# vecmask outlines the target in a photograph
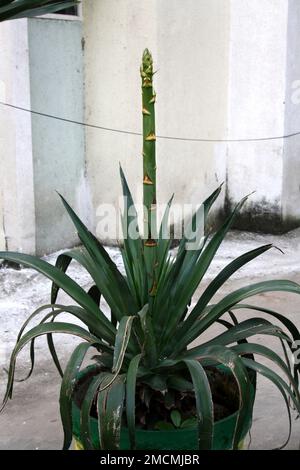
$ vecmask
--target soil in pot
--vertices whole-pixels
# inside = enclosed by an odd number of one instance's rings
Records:
[[[171,388],[165,393],[153,390],[150,386],[145,383],[141,383],[137,385],[136,402],[136,429],[151,430],[156,429],[157,423],[172,423],[170,416],[173,410],[178,410],[181,416],[181,422],[196,417],[196,405],[194,392],[190,391],[180,392]],[[216,422],[229,416],[237,411],[239,403],[238,388],[232,375],[225,372],[221,369],[214,367],[207,367],[206,369],[212,392],[214,408],[214,421]],[[86,374],[82,375],[79,379],[75,391],[75,403],[80,409],[91,379],[100,372],[99,368],[91,367]],[[95,403],[91,412],[91,417],[98,418]],[[124,414],[124,426],[126,426],[126,418]]]

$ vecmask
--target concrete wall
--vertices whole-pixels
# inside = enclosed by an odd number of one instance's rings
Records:
[[[287,31],[287,47],[286,70],[285,114],[285,119],[284,134],[290,134],[300,130],[300,56],[299,52],[300,38],[300,2],[296,0],[289,0]],[[300,225],[300,136],[296,136],[284,141],[282,193],[282,214],[285,227],[289,228]]]
[[[230,67],[228,133],[229,138],[252,138],[283,135],[285,128],[286,59],[287,47],[286,41],[288,4],[287,0],[231,0]],[[255,190],[241,212],[237,227],[255,230],[277,231],[282,229],[282,193],[284,140],[272,140],[270,141],[230,143],[227,149],[227,203],[230,209],[245,195]]]
[[[141,100],[139,68],[143,48],[147,47],[152,51],[156,66],[155,85],[157,93],[157,134],[176,137],[218,139],[254,138],[287,134],[300,130],[300,61],[298,52],[300,41],[300,8],[298,0],[143,0],[85,0],[83,4],[83,21],[54,18],[11,21],[0,25],[0,97],[5,101],[27,108],[97,125],[141,132]],[[99,226],[99,205],[111,203],[119,207],[121,191],[117,163],[122,163],[135,199],[141,203],[142,179],[141,137],[82,127],[6,108],[0,106],[0,157],[2,177],[0,181],[0,247],[40,254],[75,244],[78,240],[55,192],[60,191],[102,240],[106,235],[103,225]],[[165,203],[175,190],[175,203],[199,203],[222,181],[226,180],[226,187],[216,206],[216,215],[233,207],[245,194],[255,191],[243,208],[236,227],[277,232],[300,224],[300,138],[284,139],[254,142],[206,143],[157,139],[157,149],[159,202]]]
[[[2,224],[5,228],[6,245],[8,249],[24,251],[31,253],[35,252],[35,220],[33,180],[32,145],[31,118],[30,114],[10,109],[0,106],[0,120],[1,146],[0,151],[1,173],[0,183],[2,191]],[[0,70],[2,97],[5,101],[30,109],[31,105],[30,94],[30,82],[28,52],[28,21],[23,19],[0,24]]]
[[[3,206],[3,193],[1,189],[0,196],[0,250],[5,250],[6,246],[5,233],[4,223]]]
[[[8,249],[41,254],[76,244],[78,240],[73,227],[69,220],[55,191],[61,192],[74,208],[85,218],[91,213],[88,190],[86,185],[84,151],[84,131],[82,127],[8,108],[0,107],[1,127],[1,183],[0,192],[3,196],[0,213],[0,245],[5,241]],[[83,77],[81,36],[81,21],[69,21],[57,19],[35,19],[6,22],[0,25],[0,71],[2,95],[5,101],[25,108],[83,122]],[[4,223],[6,239],[1,238],[1,229]]]
[[[228,76],[229,22],[229,2],[198,0],[173,1],[147,0],[141,2],[137,0],[86,0],[83,4],[85,50],[85,80],[86,122],[141,132],[141,98],[139,68],[143,50],[146,46],[152,51],[158,72],[155,76],[155,86],[157,93],[157,134],[188,137],[224,138],[226,134]],[[175,203],[200,203],[226,176],[226,146],[220,145],[163,140],[157,140],[158,189],[160,202],[166,202],[175,190]],[[121,191],[118,173],[118,161],[122,162],[135,198],[141,202],[142,178],[141,137],[116,134],[87,128],[86,139],[86,152],[88,175],[92,191],[94,209],[104,202],[117,204]],[[105,235],[100,229],[99,237],[104,239]],[[218,208],[223,204],[221,196]]]
[[[42,253],[68,246],[74,245],[78,240],[64,208],[55,190],[63,194],[69,203],[85,217],[91,212],[85,177],[84,146],[84,127],[39,116],[32,115],[32,130],[35,204],[36,228],[36,252]],[[81,39],[82,35],[82,21],[71,21],[48,19],[29,19],[29,65],[30,71],[31,109],[45,111],[49,114],[81,122],[83,121],[83,68]]]

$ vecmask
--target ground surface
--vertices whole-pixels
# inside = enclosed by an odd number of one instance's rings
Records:
[[[60,449],[62,441],[62,432],[59,415],[58,402],[60,379],[51,361],[44,338],[38,338],[37,343],[37,358],[35,372],[28,382],[15,384],[14,397],[0,417],[0,449]],[[234,289],[250,283],[273,278],[294,280],[300,284],[300,230],[295,230],[284,236],[260,235],[235,231],[231,232],[220,250],[203,283],[201,289],[205,286],[217,272],[238,255],[259,245],[271,242],[283,250],[284,254],[274,248],[244,268],[225,285],[221,292],[222,296]],[[0,336],[0,393],[4,391],[6,376],[2,369],[6,366],[20,326],[34,309],[49,302],[50,283],[40,275],[29,269],[18,271],[10,269],[0,269],[0,313],[1,317]],[[272,449],[283,443],[288,431],[287,416],[282,399],[276,389],[265,380],[260,378],[258,382],[258,389],[253,421],[251,449]],[[300,327],[300,296],[278,293],[269,293],[253,299],[253,304],[269,307],[286,315]],[[61,334],[56,340],[58,351],[63,363],[67,359],[77,340]],[[91,285],[90,278],[75,262],[69,269],[68,273],[85,288]],[[300,438],[300,419],[293,422],[293,430],[288,449],[298,449]],[[25,375],[29,365],[28,350],[24,350],[19,357],[17,372],[20,378]],[[257,342],[271,346],[280,351],[279,345],[268,337],[256,337]],[[109,248],[110,253],[122,270],[122,265],[117,249]],[[68,297],[61,294],[59,299],[60,303],[69,303]],[[46,259],[54,264],[56,255],[50,255]],[[246,319],[249,313],[241,310],[240,316]],[[210,334],[217,333],[215,327]]]

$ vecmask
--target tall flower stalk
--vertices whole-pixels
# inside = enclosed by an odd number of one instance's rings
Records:
[[[156,180],[156,145],[155,122],[155,105],[156,95],[153,86],[153,61],[152,56],[148,49],[145,49],[142,59],[141,71],[142,85],[142,104],[143,126],[143,194],[144,216],[144,250],[148,281],[148,288],[150,297],[155,296],[157,287],[156,271],[157,261],[157,241]]]

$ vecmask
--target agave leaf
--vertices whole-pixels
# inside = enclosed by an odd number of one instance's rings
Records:
[[[187,251],[185,248],[187,240],[185,236],[181,240],[175,259],[171,262],[167,260],[162,266],[158,284],[156,299],[153,311],[154,319],[156,323],[160,321],[160,315],[162,310],[168,310],[171,301],[170,298],[169,293],[176,281],[181,269],[193,265],[204,247],[204,243],[198,250],[192,251]],[[191,220],[189,228],[194,225],[200,214],[204,214],[204,225],[205,225],[208,213],[211,207],[220,193],[222,185],[221,185],[203,202],[203,210],[201,206]]]
[[[78,1],[48,0],[20,0],[16,1],[12,0],[4,0],[0,5],[0,22],[8,20],[26,17],[39,16],[46,14],[53,13],[66,8],[77,5],[79,3]]]
[[[293,323],[292,321],[291,321],[285,316],[273,310],[264,307],[256,306],[248,304],[237,304],[232,307],[232,310],[248,309],[258,311],[272,316],[280,321],[287,329],[290,333],[294,341],[295,341],[300,339],[300,335],[299,331]]]
[[[47,337],[47,342],[50,353],[53,361],[55,365],[60,376],[63,377],[63,372],[56,350],[52,334],[48,334]],[[32,368],[33,370],[34,363],[32,360]],[[50,321],[54,322],[54,318]],[[33,339],[31,344],[35,342],[34,341]]]
[[[265,281],[249,285],[241,288],[227,295],[210,309],[203,312],[198,319],[196,324],[191,333],[188,333],[185,338],[185,343],[189,344],[226,312],[245,299],[258,294],[262,293],[278,291],[288,292],[298,294],[300,294],[300,286],[295,282],[284,280],[271,280],[269,281]]]
[[[99,340],[88,332],[79,326],[68,323],[57,323],[51,323],[39,325],[33,328],[24,335],[19,341],[15,347],[11,355],[6,392],[3,400],[3,404],[1,410],[3,409],[7,401],[10,396],[14,378],[16,359],[19,353],[24,347],[28,343],[33,339],[37,337],[42,335],[46,335],[50,333],[61,333],[75,335],[73,336],[78,336],[88,342],[94,344],[101,344]]]
[[[94,450],[94,447],[92,437],[92,433],[90,423],[90,419],[91,411],[93,403],[95,403],[98,392],[99,387],[105,380],[108,374],[109,376],[112,374],[100,373],[93,378],[87,390],[82,404],[80,417],[81,439],[83,446],[85,450]]]
[[[234,376],[238,386],[239,392],[239,409],[233,439],[232,445],[234,449],[238,448],[239,443],[242,438],[243,426],[245,417],[249,413],[251,404],[249,399],[250,389],[250,380],[246,369],[241,358],[232,350],[223,346],[213,345],[202,349],[197,358],[200,362],[203,362],[209,360],[222,364],[229,368]],[[189,350],[182,358],[189,359]]]
[[[158,276],[158,281],[159,281],[161,274],[166,262],[168,255],[170,249],[171,241],[170,237],[165,237],[168,232],[168,225],[170,209],[173,201],[174,193],[167,204],[161,223],[158,240],[157,253],[158,266],[157,270]]]
[[[269,348],[259,344],[253,343],[249,343],[245,344],[240,344],[231,348],[233,350],[239,355],[252,354],[252,355],[256,354],[265,357],[277,365],[281,369],[288,379],[294,391],[295,396],[299,405],[300,403],[300,394],[298,388],[298,386],[290,372],[289,368],[281,358],[281,357]]]
[[[132,327],[133,322],[137,319],[137,316],[126,316],[121,319],[117,332],[116,337],[114,348],[113,365],[112,372],[119,375],[122,366],[125,354],[130,338]]]
[[[207,305],[222,285],[237,271],[246,264],[270,249],[273,245],[268,244],[248,252],[240,256],[226,266],[213,280],[205,290],[198,301],[192,312],[183,324],[182,324],[174,338],[174,345],[179,341],[184,344],[184,335],[192,328],[194,323]]]
[[[132,327],[133,321],[138,318],[135,316],[128,317],[123,317],[120,322],[116,337],[114,348],[112,373],[110,382],[105,381],[105,385],[101,386],[99,392],[103,392],[105,389],[110,388],[114,381],[118,379],[120,372],[122,368],[125,356],[126,350],[128,346],[130,338]]]
[[[283,396],[288,414],[289,424],[289,429],[288,436],[284,444],[279,447],[279,450],[286,446],[290,439],[291,431],[291,417],[289,403],[287,396],[291,398],[295,405],[299,413],[299,402],[295,401],[295,398],[289,387],[280,376],[273,371],[269,368],[253,360],[246,358],[242,358],[243,363],[249,368],[269,379],[278,389]]]
[[[185,270],[184,274],[178,277],[174,299],[179,302],[183,300],[180,299],[187,298],[186,303],[190,300],[195,290],[199,284],[211,263],[217,251],[229,230],[232,226],[237,215],[241,208],[248,198],[246,195],[236,206],[221,228],[213,235],[207,246],[202,252],[197,260],[196,265],[190,264],[189,269]],[[179,287],[183,287],[182,291]],[[187,284],[188,281],[191,284]]]
[[[209,382],[205,371],[198,361],[194,360],[186,359],[182,362],[184,362],[190,373],[193,382],[195,393],[198,419],[199,439],[199,450],[208,450],[212,449],[213,437],[213,424],[214,420],[213,413],[213,404],[211,391]]]
[[[169,292],[177,279],[181,270],[185,267],[188,267],[193,265],[200,254],[204,246],[204,243],[198,250],[192,251],[187,251],[186,246],[187,238],[184,236],[180,242],[176,257],[173,263],[171,264],[163,283],[160,283],[157,296],[157,302],[158,308],[155,314],[159,315],[162,308],[167,306],[163,303],[169,301]],[[204,226],[205,226],[208,214],[211,207],[219,195],[222,187],[222,184],[203,202],[203,209],[201,206],[194,215],[188,227],[188,232],[193,225],[194,225],[199,216],[199,213],[204,215]]]
[[[97,306],[100,306],[101,294],[100,290],[99,289],[96,285],[94,285],[89,289],[88,294],[93,299]]]
[[[63,376],[63,374],[56,352],[52,336],[52,334],[47,334],[47,341],[50,353],[61,377]],[[33,318],[46,309],[54,308],[53,306],[48,304],[40,307],[33,312],[27,319],[22,326],[19,332],[17,339],[17,344],[20,339],[25,329]],[[35,351],[34,347],[35,343],[35,339],[32,339],[30,346],[30,356],[31,364],[30,369],[27,375],[24,379],[18,380],[20,382],[28,380],[32,374],[34,369],[35,357]]]
[[[247,199],[248,195],[240,201],[236,206],[234,210],[224,223],[220,230],[217,231],[199,257],[196,263],[191,263],[188,270],[182,275],[179,274],[169,295],[171,302],[168,312],[163,318],[162,327],[163,333],[161,336],[161,344],[168,344],[168,342],[172,337],[180,319],[195,291],[211,263],[218,249],[234,221],[240,209]]]
[[[71,250],[59,255],[56,261],[56,267],[65,273],[69,266],[72,260],[76,261],[86,269],[89,273],[94,281],[96,282],[98,277],[98,272],[97,267],[91,258],[88,253],[81,249],[80,250]],[[89,289],[88,294],[94,301],[99,309],[100,307],[101,293],[97,285],[94,285]],[[53,281],[51,291],[51,303],[54,304],[56,302],[59,290],[59,286]],[[50,343],[49,348],[54,359],[56,355],[53,340],[49,334],[49,341]],[[113,326],[116,326],[116,323],[113,318],[111,322]]]
[[[216,344],[225,345],[232,344],[258,334],[262,334],[275,336],[283,339],[291,343],[291,338],[284,333],[282,329],[278,326],[273,324],[266,320],[258,317],[259,318],[251,318],[239,323],[238,325],[234,325],[227,331],[215,337],[206,343],[204,343],[201,347],[207,344]]]
[[[126,413],[129,436],[131,448],[133,451],[135,448],[135,403],[136,387],[136,383],[139,365],[143,354],[137,354],[131,361],[128,368],[126,379]]]
[[[72,406],[73,394],[76,384],[76,379],[81,365],[88,350],[92,345],[88,343],[81,343],[76,347],[69,360],[63,375],[60,392],[60,412],[64,433],[64,440],[63,449],[68,451],[72,440]]]
[[[234,326],[233,324],[223,319],[218,319],[220,320],[215,321],[220,324],[229,330],[230,329]]]
[[[193,386],[192,382],[189,381],[184,378],[180,375],[176,375],[171,375],[168,380],[167,382],[168,388],[174,389],[182,392],[191,391],[193,390]]]
[[[14,381],[19,383],[27,381],[31,376],[33,372],[34,368],[35,360],[35,351],[34,346],[35,348],[35,343],[34,339],[33,339],[30,344],[30,360],[31,364],[30,369],[26,376],[22,379],[14,379]],[[12,398],[13,387],[13,383],[11,389],[11,390],[9,398]],[[5,368],[4,370],[7,372]]]
[[[101,352],[101,354],[94,355],[91,359],[101,366],[102,370],[104,368],[110,370],[112,369],[113,363],[113,358],[112,353],[105,352]]]
[[[38,315],[43,311],[47,309],[52,309],[52,311],[45,316],[41,322],[43,323],[52,317],[52,322],[60,313],[69,313],[80,319],[82,322],[88,326],[91,332],[101,337],[101,330],[98,329],[99,326],[93,315],[81,308],[76,306],[67,306],[56,304],[47,304],[36,309],[28,318],[24,323],[21,328],[18,335],[17,339],[17,343],[19,342],[26,328],[33,318],[34,318]],[[49,349],[54,362],[61,376],[63,376],[62,370],[58,359],[53,341],[52,334],[47,334],[47,340]],[[26,380],[31,376],[34,366],[34,338],[31,342],[30,352],[31,362],[31,368],[26,378],[21,381]],[[102,344],[104,349],[108,349],[108,345]]]
[[[107,388],[102,381],[101,387],[105,391],[100,391],[98,395],[97,407],[98,411],[98,418],[99,436],[102,450],[119,450],[120,446],[120,438],[121,426],[125,393],[125,375],[121,376],[118,376],[116,380]],[[111,378],[108,377],[106,382],[111,383]]]
[[[161,310],[167,311],[170,301],[170,291],[175,282],[183,262],[185,258],[185,254],[183,251],[181,255],[177,254],[175,260],[172,260],[169,265],[166,265],[166,271],[162,280],[162,274],[161,274],[158,285],[157,293],[154,301],[153,312],[153,318],[157,326],[157,330],[161,328],[161,324],[163,320],[161,317]]]
[[[291,335],[294,341],[300,341],[300,335],[299,331],[293,323],[293,322],[283,315],[273,310],[262,307],[250,305],[251,304],[238,304],[233,306],[232,310],[247,309],[258,311],[272,316],[281,322],[287,329]],[[300,364],[294,364],[294,374],[298,383],[298,378],[296,372],[300,370]],[[288,346],[292,349],[292,345],[288,342]],[[285,348],[284,346],[283,344],[283,348]]]
[[[187,228],[187,232],[190,233],[191,229],[195,226],[196,221],[199,220],[199,216],[202,215],[204,216],[204,226],[205,226],[207,219],[208,214],[210,209],[218,197],[221,191],[223,184],[223,183],[203,202],[202,207],[200,206],[193,216]],[[185,246],[188,240],[184,236],[180,242],[178,252],[179,256],[184,250],[185,252]]]
[[[97,278],[94,279],[99,289],[113,311],[119,321],[124,314],[131,312],[135,313],[137,311],[137,307],[127,285],[126,281],[102,245],[89,231],[63,197],[60,195],[64,206],[76,228],[79,237],[93,261],[97,266]]]
[[[57,258],[55,266],[63,272],[66,273],[67,270],[72,260],[74,260],[86,269],[91,276],[94,281],[97,276],[97,268],[88,254],[81,249],[73,249],[75,250],[70,250],[59,255]],[[51,303],[56,303],[57,297],[59,290],[59,286],[54,283],[53,281],[51,291]]]
[[[17,338],[17,343],[18,343],[24,332],[26,328],[33,319],[45,310],[49,310],[54,308],[55,307],[51,304],[46,304],[36,309],[26,320],[19,331]],[[61,307],[60,305],[59,308]]]
[[[141,380],[144,384],[149,385],[152,390],[158,391],[164,394],[168,391],[167,381],[167,377],[168,376],[151,373],[145,377],[141,378]]]
[[[0,252],[0,258],[22,264],[26,266],[34,269],[53,281],[81,306],[95,316],[102,330],[101,337],[111,343],[114,341],[115,333],[115,329],[104,315],[95,304],[95,303],[87,293],[74,281],[60,270],[45,261],[29,255],[9,252]]]
[[[120,174],[122,186],[125,206],[123,222],[124,240],[124,249],[128,262],[127,268],[130,275],[134,280],[138,288],[140,289],[137,293],[141,299],[144,299],[144,295],[147,294],[147,282],[145,265],[143,253],[143,245],[142,240],[139,234],[138,222],[138,218],[133,199],[125,176],[121,166],[120,167]],[[136,230],[136,238],[130,237],[129,230],[133,223]],[[133,271],[134,267],[136,268],[136,272]]]
[[[145,355],[147,364],[150,367],[156,364],[157,358],[157,350],[156,339],[154,329],[152,316],[147,303],[141,310],[138,314],[140,318],[141,325],[143,333],[143,341],[141,346],[143,351],[145,351]]]
[[[291,341],[289,337],[285,335],[279,327],[272,324],[266,320],[261,318],[251,318],[236,325],[232,325],[229,330],[215,337],[208,342],[190,349],[184,353],[187,357],[195,358],[202,354],[202,352],[207,347],[215,345],[225,346],[236,343],[247,343],[246,338],[259,334],[265,334],[278,337],[287,341]]]
[[[25,15],[28,18],[45,15],[46,14],[56,13],[62,10],[79,4],[79,2],[75,2],[70,0],[71,1],[65,1],[62,3],[61,1],[53,2],[53,4],[47,4],[43,7],[39,8],[34,8],[26,11]],[[9,19],[15,19],[22,18],[24,17],[24,13],[20,13]]]
[[[89,327],[90,332],[97,335],[97,330],[98,326],[93,317],[89,313],[77,306],[67,306],[56,304],[55,305],[49,304],[41,307],[34,311],[22,326],[19,332],[17,340],[17,345],[23,334],[25,329],[33,318],[41,313],[43,310],[52,308],[52,311],[49,313],[42,319],[41,324],[46,322],[50,317],[52,322],[60,313],[70,313],[79,319]],[[52,335],[50,332],[47,336],[47,341],[50,352],[55,365],[56,366],[61,377],[63,376],[62,370],[55,348]],[[30,352],[31,366],[29,372],[25,378],[17,381],[26,381],[31,376],[34,369],[35,355],[34,348],[35,338],[33,338],[30,345]],[[102,349],[110,352],[109,346],[98,339],[99,345],[101,344]],[[99,337],[101,337],[101,332],[98,330]],[[96,331],[92,331],[94,327]]]
[[[99,324],[97,320],[94,316],[84,309],[80,307],[71,305],[72,306],[68,306],[57,304],[51,306],[54,309],[44,317],[41,323],[45,322],[51,317],[55,318],[62,313],[68,313],[74,316],[80,320],[88,327],[90,332],[96,336],[97,336],[99,344],[102,342],[100,341],[101,335],[101,328],[99,328]],[[18,342],[24,330],[24,325],[28,324],[28,321],[23,325],[18,337]],[[37,315],[42,309],[38,309],[37,311],[32,314],[30,318],[32,319],[33,315]],[[102,343],[106,350],[111,348],[107,345],[105,345]],[[42,308],[44,309],[50,306],[45,306]]]

